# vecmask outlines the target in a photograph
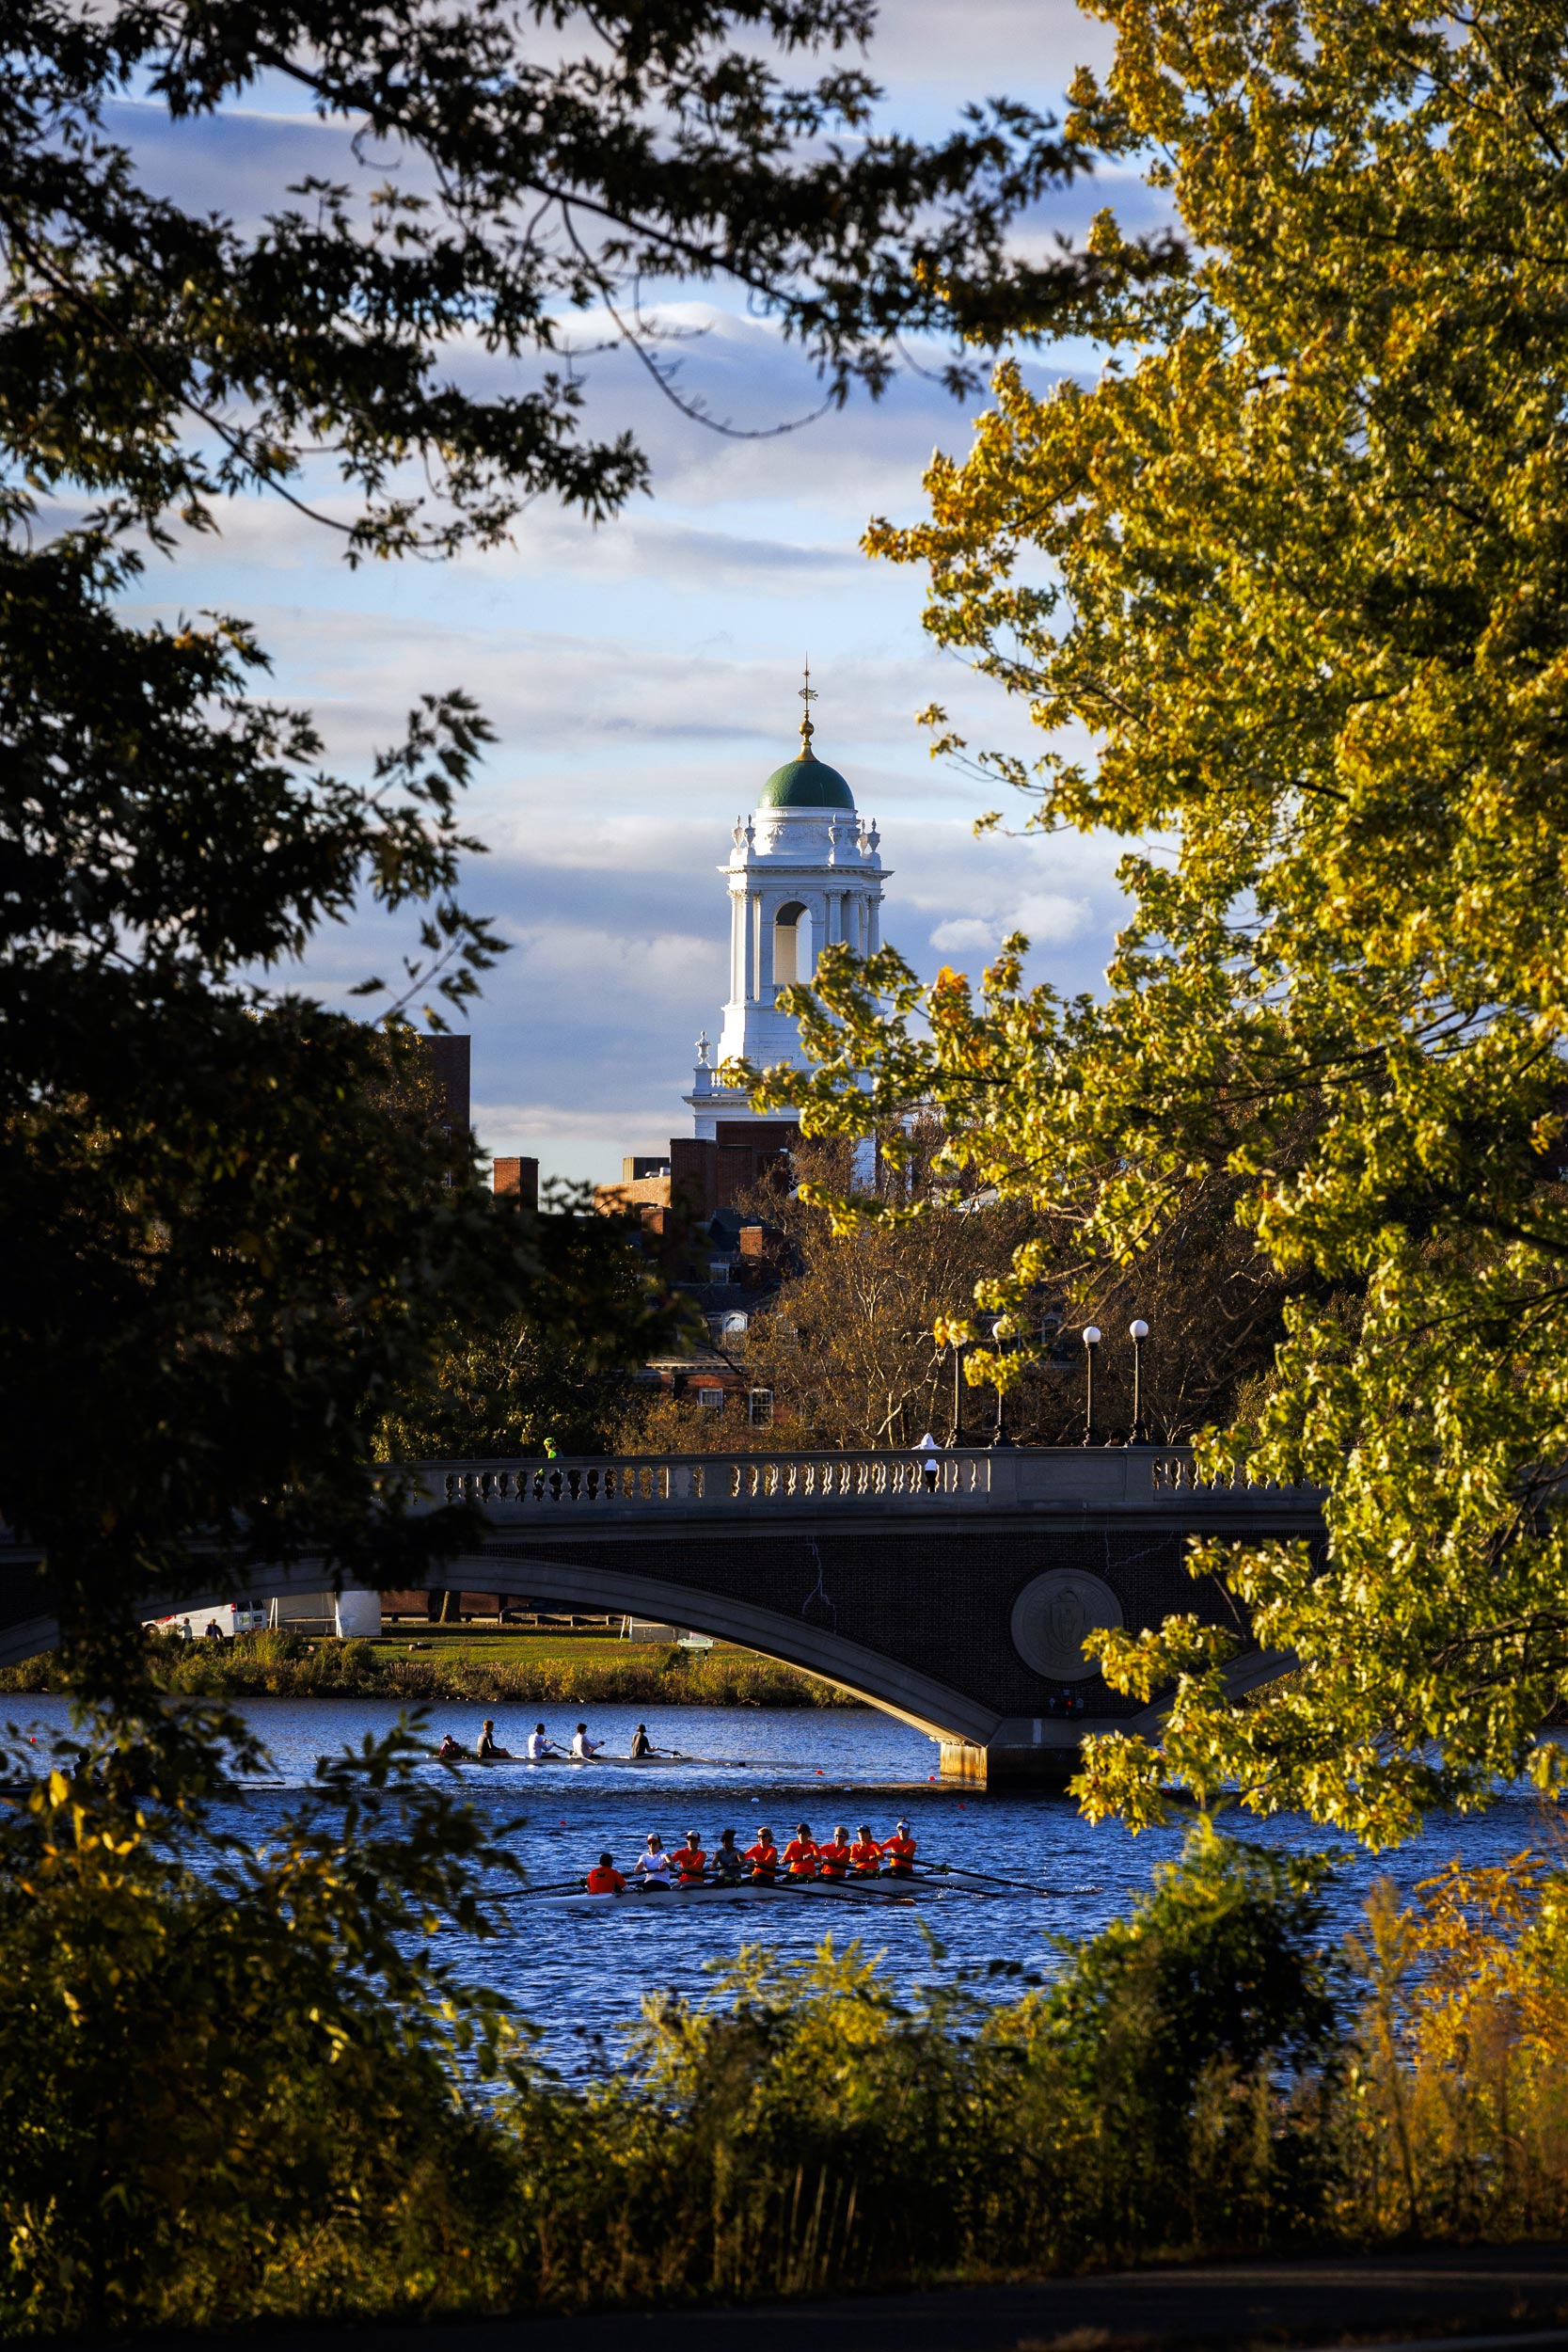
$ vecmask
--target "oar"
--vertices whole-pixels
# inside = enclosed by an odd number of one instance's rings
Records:
[[[1036,1896],[1045,1896],[1049,1891],[1044,1887],[968,1869],[967,1866],[955,1866],[948,1863],[929,1864],[911,1875],[928,1880],[939,1875],[945,1877],[971,1877],[989,1884]]]

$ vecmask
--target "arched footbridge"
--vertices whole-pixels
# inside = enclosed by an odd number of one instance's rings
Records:
[[[1203,1480],[1182,1448],[947,1450],[929,1466],[906,1454],[777,1454],[419,1464],[420,1508],[470,1501],[485,1515],[481,1545],[439,1569],[442,1584],[586,1612],[623,1613],[682,1625],[813,1672],[916,1725],[941,1742],[942,1773],[978,1783],[1061,1785],[1085,1732],[1156,1729],[1161,1710],[1110,1692],[1080,1645],[1094,1626],[1147,1627],[1182,1610],[1244,1635],[1232,1601],[1213,1579],[1194,1580],[1183,1563],[1193,1538],[1317,1537],[1323,1530],[1319,1489]],[[56,1630],[14,1553],[15,1576],[0,1575],[0,1662],[15,1662],[53,1645]],[[253,1571],[246,1591],[258,1599],[322,1586],[322,1568]],[[1235,1662],[1229,1684],[1238,1696],[1289,1662],[1253,1646]]]

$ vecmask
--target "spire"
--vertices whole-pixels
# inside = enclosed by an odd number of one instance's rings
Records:
[[[809,657],[804,663],[804,684],[798,693],[805,707],[800,723],[801,757],[807,759],[816,757],[812,748],[812,739],[815,732],[810,716],[810,704],[818,698],[817,691],[810,687]]]

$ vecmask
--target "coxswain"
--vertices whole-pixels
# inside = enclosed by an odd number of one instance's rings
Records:
[[[851,1868],[856,1876],[872,1877],[880,1875],[882,1849],[880,1842],[876,1839],[868,1824],[861,1824],[857,1840],[851,1848]]]
[[[705,1882],[706,1855],[700,1843],[700,1832],[689,1829],[684,1845],[676,1849],[672,1857],[679,1873],[679,1883],[683,1888],[702,1885]]]
[[[744,1875],[744,1858],[735,1843],[736,1834],[732,1828],[721,1832],[720,1842],[712,1860],[713,1875],[717,1882],[731,1885],[740,1883]]]
[[[799,1879],[810,1879],[816,1874],[817,1850],[808,1824],[802,1822],[798,1825],[797,1835],[785,1848],[783,1858],[789,1876]]]
[[[571,1745],[571,1754],[575,1760],[592,1760],[598,1753],[604,1742],[592,1741],[588,1736],[586,1723],[579,1722],[575,1729]]]
[[[467,1753],[450,1732],[444,1735],[440,1745],[436,1753],[439,1760],[451,1760],[465,1758]]]
[[[645,1851],[635,1864],[633,1875],[643,1891],[670,1891],[673,1865],[658,1833],[649,1833],[645,1841]]]
[[[634,1761],[654,1756],[657,1753],[650,1740],[644,1724],[639,1723],[633,1733],[628,1755]]]
[[[917,1843],[910,1833],[910,1823],[901,1819],[896,1824],[894,1836],[882,1842],[881,1852],[888,1859],[890,1875],[909,1879],[912,1874]]]
[[[541,1722],[535,1725],[527,1741],[527,1755],[530,1761],[536,1762],[559,1756],[564,1754],[547,1734],[545,1724]]]
[[[626,1879],[613,1866],[612,1856],[609,1851],[601,1853],[597,1865],[586,1874],[586,1892],[595,1895],[622,1895],[626,1888]]]
[[[825,1879],[841,1882],[847,1874],[851,1862],[851,1850],[845,1826],[839,1824],[833,1831],[832,1841],[817,1848],[817,1864],[819,1875]]]
[[[480,1738],[476,1745],[476,1754],[480,1761],[511,1760],[511,1752],[499,1745],[495,1740],[493,1719],[484,1719]]]
[[[746,1851],[745,1860],[751,1865],[752,1881],[755,1884],[771,1887],[775,1884],[780,1857],[770,1828],[764,1826],[759,1828],[756,1839]]]

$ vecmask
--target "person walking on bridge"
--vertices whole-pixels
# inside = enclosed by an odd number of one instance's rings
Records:
[[[927,1430],[914,1449],[915,1457],[922,1470],[925,1486],[927,1492],[936,1492],[941,1478],[940,1445],[933,1433]]]

